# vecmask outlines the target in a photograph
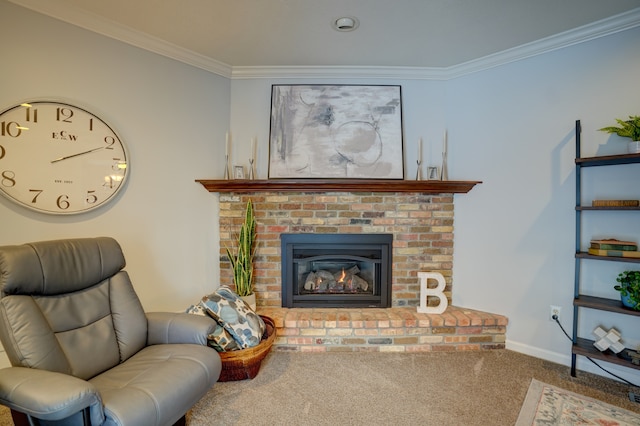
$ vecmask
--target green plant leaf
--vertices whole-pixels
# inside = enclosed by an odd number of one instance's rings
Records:
[[[248,200],[244,216],[244,221],[240,227],[235,239],[236,243],[236,252],[235,256],[230,248],[226,248],[226,252],[231,266],[236,293],[241,296],[247,296],[253,293],[254,269],[253,261],[256,249],[256,231],[257,225],[253,210],[252,200]]]
[[[614,289],[620,292],[622,296],[626,297],[628,296],[631,301],[635,306],[634,309],[640,309],[640,271],[634,270],[628,270],[619,274],[616,280],[620,284],[614,286]]]
[[[614,133],[618,135],[618,136],[631,138],[632,141],[640,141],[640,116],[629,116],[629,120],[616,119],[616,121],[619,125],[619,127],[613,126],[604,127],[598,130],[610,133]]]

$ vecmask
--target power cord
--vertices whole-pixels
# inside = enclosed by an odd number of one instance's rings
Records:
[[[591,358],[590,357],[586,357],[587,359],[599,368],[608,374],[628,384],[629,385],[636,387],[640,387],[640,386],[637,385],[611,372],[607,370],[601,366]],[[558,317],[559,316],[554,314],[553,316],[552,314],[552,319],[556,322],[567,338],[573,342],[573,340],[565,330],[562,325],[559,321]]]

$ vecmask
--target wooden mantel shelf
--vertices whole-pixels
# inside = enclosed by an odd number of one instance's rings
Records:
[[[394,192],[437,193],[467,193],[476,185],[482,183],[481,181],[446,181],[426,180],[420,181],[402,180],[362,179],[280,179],[258,180],[212,180],[200,179],[195,181],[203,185],[209,192],[234,193],[265,192]]]

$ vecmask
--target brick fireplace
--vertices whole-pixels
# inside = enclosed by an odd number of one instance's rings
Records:
[[[258,193],[220,193],[220,266],[221,282],[232,282],[232,277],[224,247],[232,247],[232,238],[242,220],[247,201],[251,198],[258,224],[257,233],[258,250],[255,265],[256,273],[255,286],[258,307],[282,307],[280,239],[282,233],[352,234],[387,233],[393,235],[392,307],[415,306],[419,304],[419,285],[416,273],[421,270],[439,272],[445,277],[447,284],[445,293],[451,303],[451,273],[453,265],[453,194],[387,193],[276,193],[262,192]]]
[[[453,254],[454,193],[466,193],[478,182],[458,181],[437,182],[389,181],[371,184],[349,181],[296,182],[284,180],[262,181],[238,181],[198,180],[208,191],[219,193],[220,219],[220,283],[232,283],[225,247],[231,246],[233,234],[242,220],[247,200],[252,200],[256,217],[259,248],[257,253],[255,288],[259,313],[274,318],[278,335],[272,350],[317,351],[448,351],[497,349],[505,347],[507,318],[501,315],[451,306]],[[389,234],[393,235],[391,308],[282,308],[281,237],[283,233],[346,234]],[[446,279],[445,293],[450,305],[443,314],[417,313],[420,292],[417,271],[440,272]]]

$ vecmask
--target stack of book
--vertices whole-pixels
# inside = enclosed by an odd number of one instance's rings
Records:
[[[640,258],[640,254],[637,243],[628,241],[623,241],[615,239],[604,239],[602,240],[591,240],[588,252],[589,254],[599,256],[623,257],[636,258]]]
[[[592,200],[592,206],[597,207],[640,207],[640,200]]]

